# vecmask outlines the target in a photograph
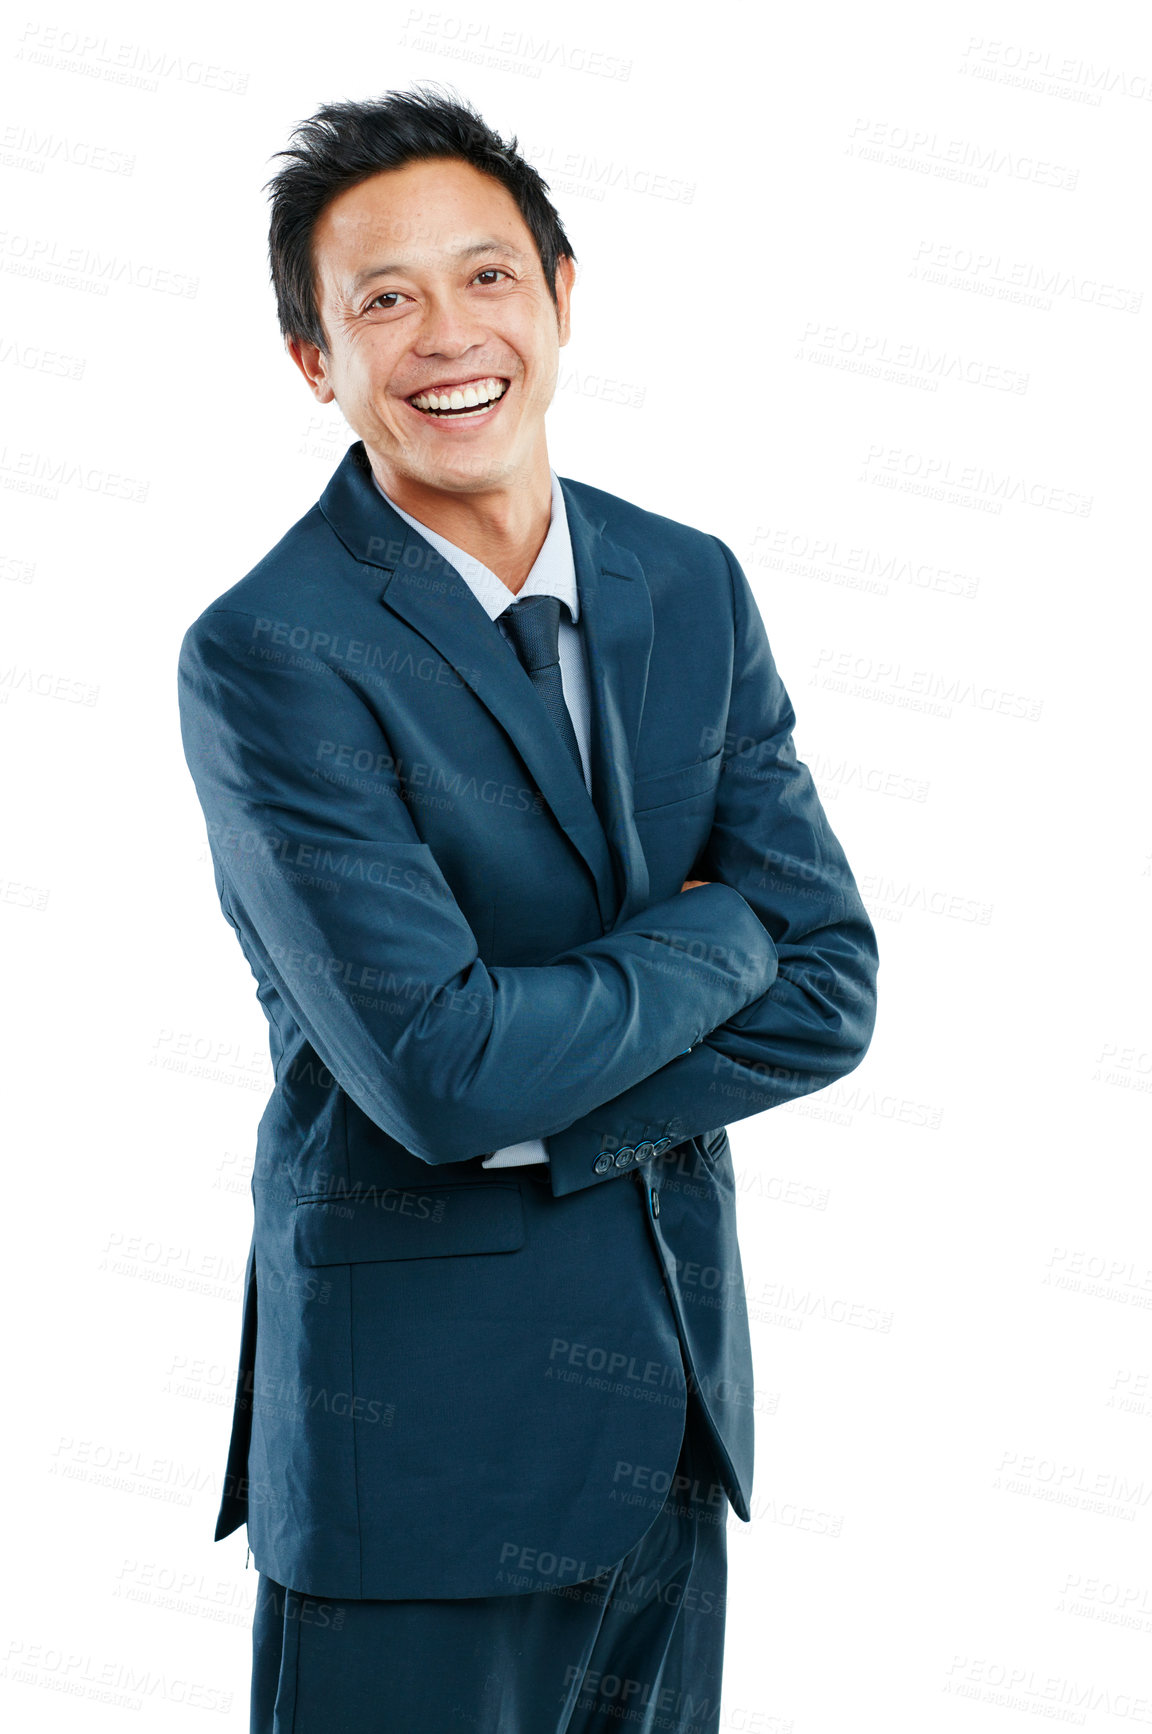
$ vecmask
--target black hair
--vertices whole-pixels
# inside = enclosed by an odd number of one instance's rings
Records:
[[[560,257],[576,258],[556,211],[547,195],[547,183],[517,151],[516,134],[506,144],[457,93],[439,94],[435,85],[426,83],[407,91],[390,90],[381,99],[325,104],[295,128],[289,145],[275,155],[288,160],[265,185],[272,192],[268,258],[282,336],[315,344],[325,355],[329,351],[317,304],[312,248],[315,227],[324,209],[339,194],[382,171],[433,158],[458,158],[500,182],[513,197],[533,238],[551,297],[556,305],[556,273]]]

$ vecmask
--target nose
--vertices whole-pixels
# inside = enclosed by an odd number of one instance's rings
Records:
[[[430,294],[426,301],[415,348],[417,355],[458,358],[474,347],[482,346],[487,339],[488,333],[474,310],[461,298],[447,291]]]

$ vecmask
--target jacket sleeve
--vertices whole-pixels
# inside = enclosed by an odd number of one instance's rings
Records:
[[[258,978],[270,981],[324,1064],[372,1121],[428,1163],[452,1163],[567,1126],[608,1096],[625,1091],[766,990],[776,974],[776,949],[764,925],[738,892],[718,884],[663,900],[598,938],[534,967],[488,967],[430,848],[421,841],[406,806],[381,724],[350,683],[323,660],[301,651],[254,658],[251,616],[212,608],[185,634],[179,661],[180,715],[185,754],[205,816],[222,902],[244,940]],[[376,767],[374,777],[336,775],[328,766],[333,740],[352,750],[348,762]]]
[[[795,712],[775,666],[763,623],[747,579],[731,551],[721,542],[733,584],[735,647],[733,676],[716,810],[708,843],[691,874],[739,891],[767,928],[777,947],[778,971],[769,989],[712,1030],[699,1045],[548,1139],[552,1189],[557,1196],[595,1182],[592,1162],[597,1153],[670,1136],[677,1142],[818,1090],[853,1070],[866,1053],[874,1027],[878,960],[875,934],[842,849],[828,822],[809,771],[797,757],[792,740]]]

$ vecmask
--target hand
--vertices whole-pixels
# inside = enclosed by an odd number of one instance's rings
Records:
[[[694,887],[707,884],[712,882],[702,880],[690,879],[684,882],[681,888],[682,892]]]

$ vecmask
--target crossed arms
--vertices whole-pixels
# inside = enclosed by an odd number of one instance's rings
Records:
[[[771,986],[711,1031],[689,1052],[598,1107],[548,1140],[554,1194],[587,1185],[585,1153],[667,1133],[678,1141],[815,1091],[849,1073],[866,1054],[875,1023],[877,958],[876,938],[845,856],[825,816],[808,768],[796,758],[792,737],[796,715],[778,673],[747,578],[729,549],[720,542],[732,578],[735,626],[734,671],[717,804],[709,840],[692,873],[739,890],[773,940],[778,965]],[[694,890],[680,899],[685,905],[704,891]]]
[[[713,831],[693,874],[712,882],[654,904],[602,937],[564,951],[541,966],[489,966],[429,847],[421,841],[398,788],[336,786],[316,773],[318,742],[332,737],[389,762],[381,726],[353,688],[322,660],[303,654],[268,663],[251,658],[252,616],[211,609],[186,633],[178,667],[185,752],[207,822],[221,897],[257,975],[270,981],[322,1062],[373,1122],[429,1164],[457,1162],[530,1137],[547,1136],[554,1194],[599,1182],[591,1158],[614,1140],[686,1136],[814,1090],[852,1069],[867,1049],[874,1016],[875,940],[849,868],[790,740],[794,716],[745,577],[724,547],[733,584],[737,655]],[[349,864],[336,890],[292,864],[328,848]]]

